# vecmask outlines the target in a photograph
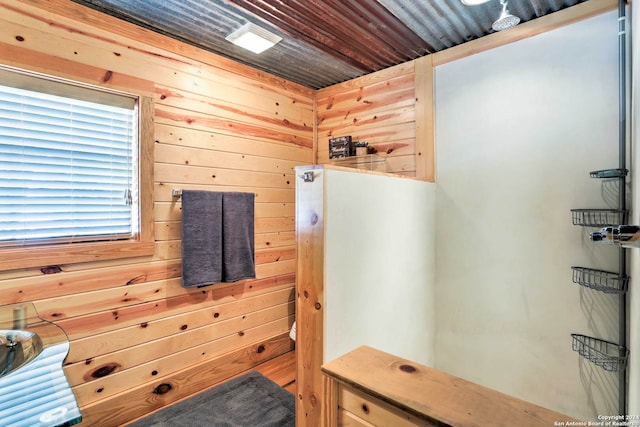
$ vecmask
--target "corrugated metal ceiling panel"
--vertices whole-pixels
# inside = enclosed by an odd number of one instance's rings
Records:
[[[440,51],[484,36],[494,32],[490,26],[500,14],[502,6],[498,0],[493,1],[477,6],[466,6],[459,0],[404,1],[399,0],[378,0],[417,34]],[[508,4],[509,11],[525,22],[589,0],[510,0]]]
[[[106,13],[171,37],[271,73],[288,80],[313,88],[322,87],[329,81],[343,81],[361,73],[352,66],[338,61],[320,50],[288,36],[276,28],[222,0],[74,0],[78,2]],[[282,37],[283,41],[260,55],[254,54],[228,42],[224,37],[247,22],[253,22]]]
[[[499,16],[501,9],[499,0],[492,0],[485,4],[471,7],[463,5],[459,0],[292,0],[99,0],[73,0],[79,3],[185,42],[222,55],[313,89],[318,89],[427,54],[449,48],[492,33],[491,24]],[[282,37],[282,42],[258,56],[224,40],[227,35],[247,22],[252,22]],[[599,0],[511,0],[508,7],[511,12],[525,22],[585,1]]]

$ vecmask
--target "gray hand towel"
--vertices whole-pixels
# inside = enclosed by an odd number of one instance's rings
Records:
[[[254,245],[254,201],[255,197],[254,193],[231,192],[224,192],[223,198],[223,282],[233,282],[244,279],[255,278]]]
[[[202,191],[182,190],[182,287],[196,287],[221,282],[223,277],[222,256],[222,213],[223,193]]]

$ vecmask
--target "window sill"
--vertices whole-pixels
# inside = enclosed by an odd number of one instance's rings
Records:
[[[57,265],[115,259],[149,256],[154,254],[154,242],[124,241],[115,241],[113,242],[79,243],[56,245],[0,249],[0,271]]]

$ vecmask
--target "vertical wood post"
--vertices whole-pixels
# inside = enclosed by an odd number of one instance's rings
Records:
[[[325,172],[321,166],[296,167],[296,229],[297,251],[296,286],[296,342],[297,372],[296,427],[313,427],[324,426],[324,397],[323,376],[320,368],[323,362],[324,340],[324,194]],[[312,174],[313,181],[308,181],[308,174]],[[307,178],[302,177],[307,173]]]
[[[416,177],[423,180],[435,182],[435,150],[434,117],[433,64],[431,56],[425,56],[414,61],[415,67],[415,116],[416,138],[415,154],[416,162]]]

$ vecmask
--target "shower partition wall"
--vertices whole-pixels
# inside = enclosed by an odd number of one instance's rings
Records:
[[[435,184],[381,173],[331,166],[305,166],[296,168],[296,230],[298,261],[296,276],[297,295],[296,304],[297,407],[298,427],[324,425],[326,397],[320,366],[364,344],[425,365],[434,365],[435,247]]]

